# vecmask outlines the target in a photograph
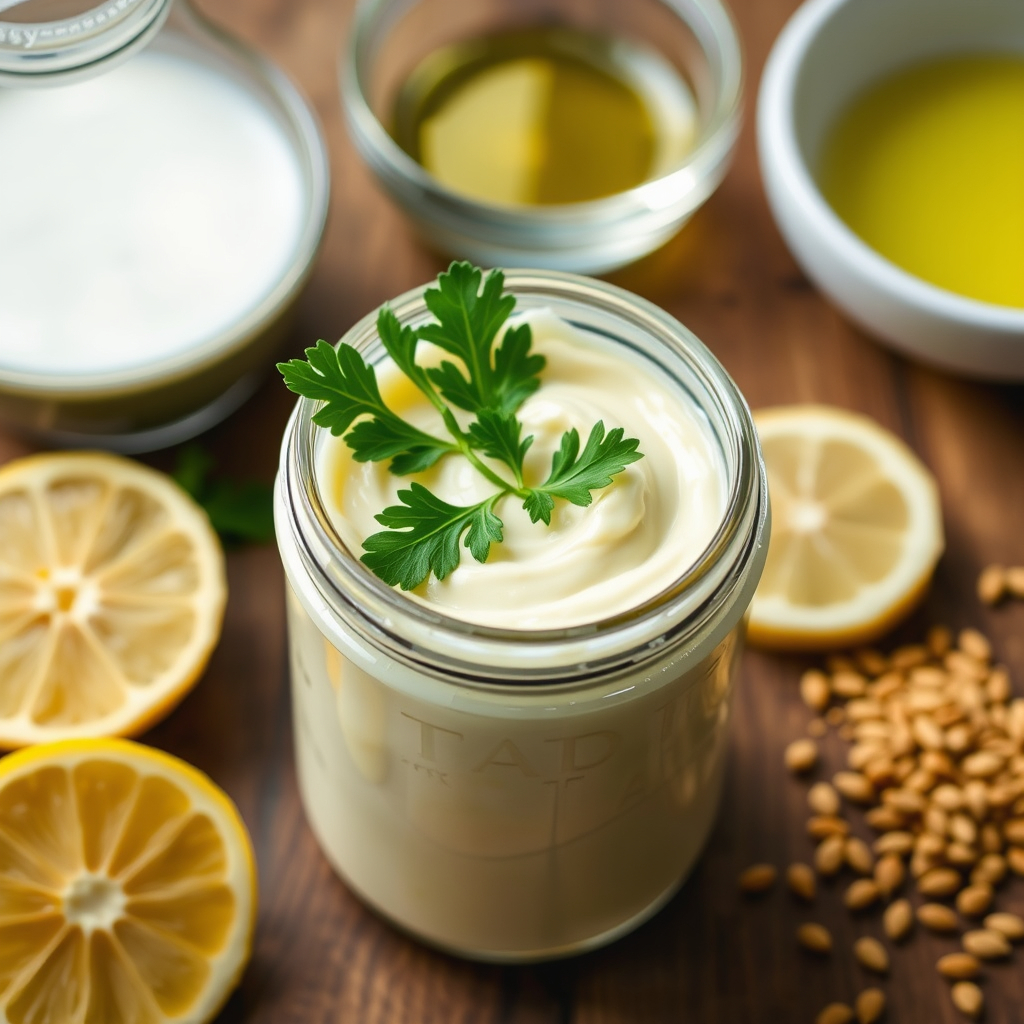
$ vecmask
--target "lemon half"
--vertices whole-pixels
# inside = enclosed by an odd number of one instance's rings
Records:
[[[0,747],[8,748],[67,737],[136,734],[170,711],[197,681],[219,636],[226,596],[223,552],[204,512],[167,476],[128,459],[95,453],[55,453],[21,459],[0,468]]]
[[[214,1016],[236,984],[249,955],[256,907],[256,876],[250,841],[234,805],[206,776],[173,757],[125,740],[95,739],[41,745],[0,760],[0,1022],[12,1024],[203,1024]]]
[[[749,642],[762,647],[803,650],[838,648],[871,642],[892,628],[923,596],[944,546],[941,508],[935,479],[921,461],[899,438],[863,416],[823,406],[803,405],[760,410],[754,414],[766,464],[773,519],[768,559],[750,611]]]

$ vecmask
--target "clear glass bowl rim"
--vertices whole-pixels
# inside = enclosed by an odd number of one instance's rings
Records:
[[[743,63],[740,39],[732,16],[722,0],[657,0],[691,29],[707,56],[708,40],[694,28],[694,20],[701,18],[722,57],[714,108],[698,144],[678,166],[631,189],[604,198],[577,203],[537,206],[492,204],[469,198],[444,186],[399,146],[372,110],[363,87],[361,68],[373,42],[378,14],[387,26],[416,0],[358,0],[348,43],[342,51],[339,74],[344,109],[355,131],[393,176],[420,191],[426,198],[462,220],[543,231],[557,225],[622,222],[638,212],[658,210],[672,203],[677,192],[686,192],[695,178],[702,178],[704,165],[717,165],[734,142],[742,110]]]

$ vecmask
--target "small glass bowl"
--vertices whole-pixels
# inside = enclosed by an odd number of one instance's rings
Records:
[[[523,266],[597,274],[631,263],[665,243],[710,196],[726,172],[737,137],[741,118],[742,58],[738,37],[729,12],[719,0],[630,0],[613,4],[596,0],[398,0],[360,0],[341,68],[341,95],[355,145],[383,187],[404,210],[431,246],[482,265]],[[698,117],[697,143],[681,163],[634,188],[602,199],[563,205],[505,206],[468,198],[445,187],[397,144],[386,127],[398,88],[422,59],[442,46],[504,30],[540,25],[558,25],[630,39],[658,51],[680,74],[695,94]]]

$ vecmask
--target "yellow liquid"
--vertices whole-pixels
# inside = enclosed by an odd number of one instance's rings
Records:
[[[414,71],[400,91],[394,111],[393,134],[400,145],[444,185],[467,196],[499,204],[563,204],[595,199],[633,188],[693,148],[696,122],[695,103],[686,85],[657,54],[618,40],[568,29],[537,29],[505,33],[447,47],[430,54]],[[654,105],[645,93],[660,97]]]
[[[839,216],[871,247],[912,274],[963,296],[1006,306],[1024,307],[1024,58],[998,56],[941,59],[898,74],[865,93],[840,117],[823,150],[819,179],[824,194]]]

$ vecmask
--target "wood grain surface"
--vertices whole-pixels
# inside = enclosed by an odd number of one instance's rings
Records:
[[[738,870],[754,861],[808,860],[812,849],[803,831],[806,786],[784,772],[781,751],[811,717],[795,693],[802,660],[749,653],[743,665],[725,796],[716,830],[698,866],[675,900],[646,926],[606,950],[565,962],[529,968],[481,967],[436,954],[397,933],[361,905],[327,866],[304,820],[294,775],[281,568],[273,547],[250,547],[229,553],[231,595],[223,638],[203,681],[174,715],[144,738],[202,767],[235,798],[252,832],[259,864],[262,902],[254,960],[219,1021],[234,1024],[805,1024],[831,999],[851,1000],[870,981],[848,952],[857,935],[882,933],[878,913],[852,918],[842,907],[839,888],[825,884],[812,911],[799,909],[780,888],[760,901],[741,901],[735,886]],[[722,187],[678,238],[657,254],[611,279],[657,302],[694,330],[721,359],[755,408],[788,402],[822,402],[862,411],[904,437],[938,475],[949,544],[926,606],[902,632],[916,637],[930,621],[978,625],[993,638],[999,658],[1024,682],[1024,603],[991,612],[974,598],[975,574],[989,560],[1024,562],[1024,390],[955,380],[899,359],[848,325],[798,271],[770,218],[759,178],[752,126],[756,90],[766,53],[797,0],[733,0],[747,59],[747,122],[733,168]],[[376,188],[345,134],[336,87],[336,57],[347,30],[352,0],[202,0],[207,14],[272,57],[301,85],[318,110],[327,134],[333,171],[333,203],[324,251],[289,338],[288,355],[321,337],[333,340],[380,302],[435,275],[444,262],[419,244],[398,212]],[[276,379],[206,439],[225,472],[271,481],[291,398]],[[883,981],[891,1022],[943,1024],[960,1020],[933,965],[955,942],[922,935],[894,952],[891,976]],[[1024,975],[1016,960],[986,970],[987,1022],[1024,1022]],[[797,950],[792,934],[799,921],[813,918],[832,928],[838,953],[815,961]],[[1024,884],[1019,880],[1000,897],[1005,909],[1024,910]],[[0,435],[0,462],[30,450],[21,440]],[[842,752],[828,742],[829,771],[839,767]],[[166,469],[173,452],[148,460]]]

